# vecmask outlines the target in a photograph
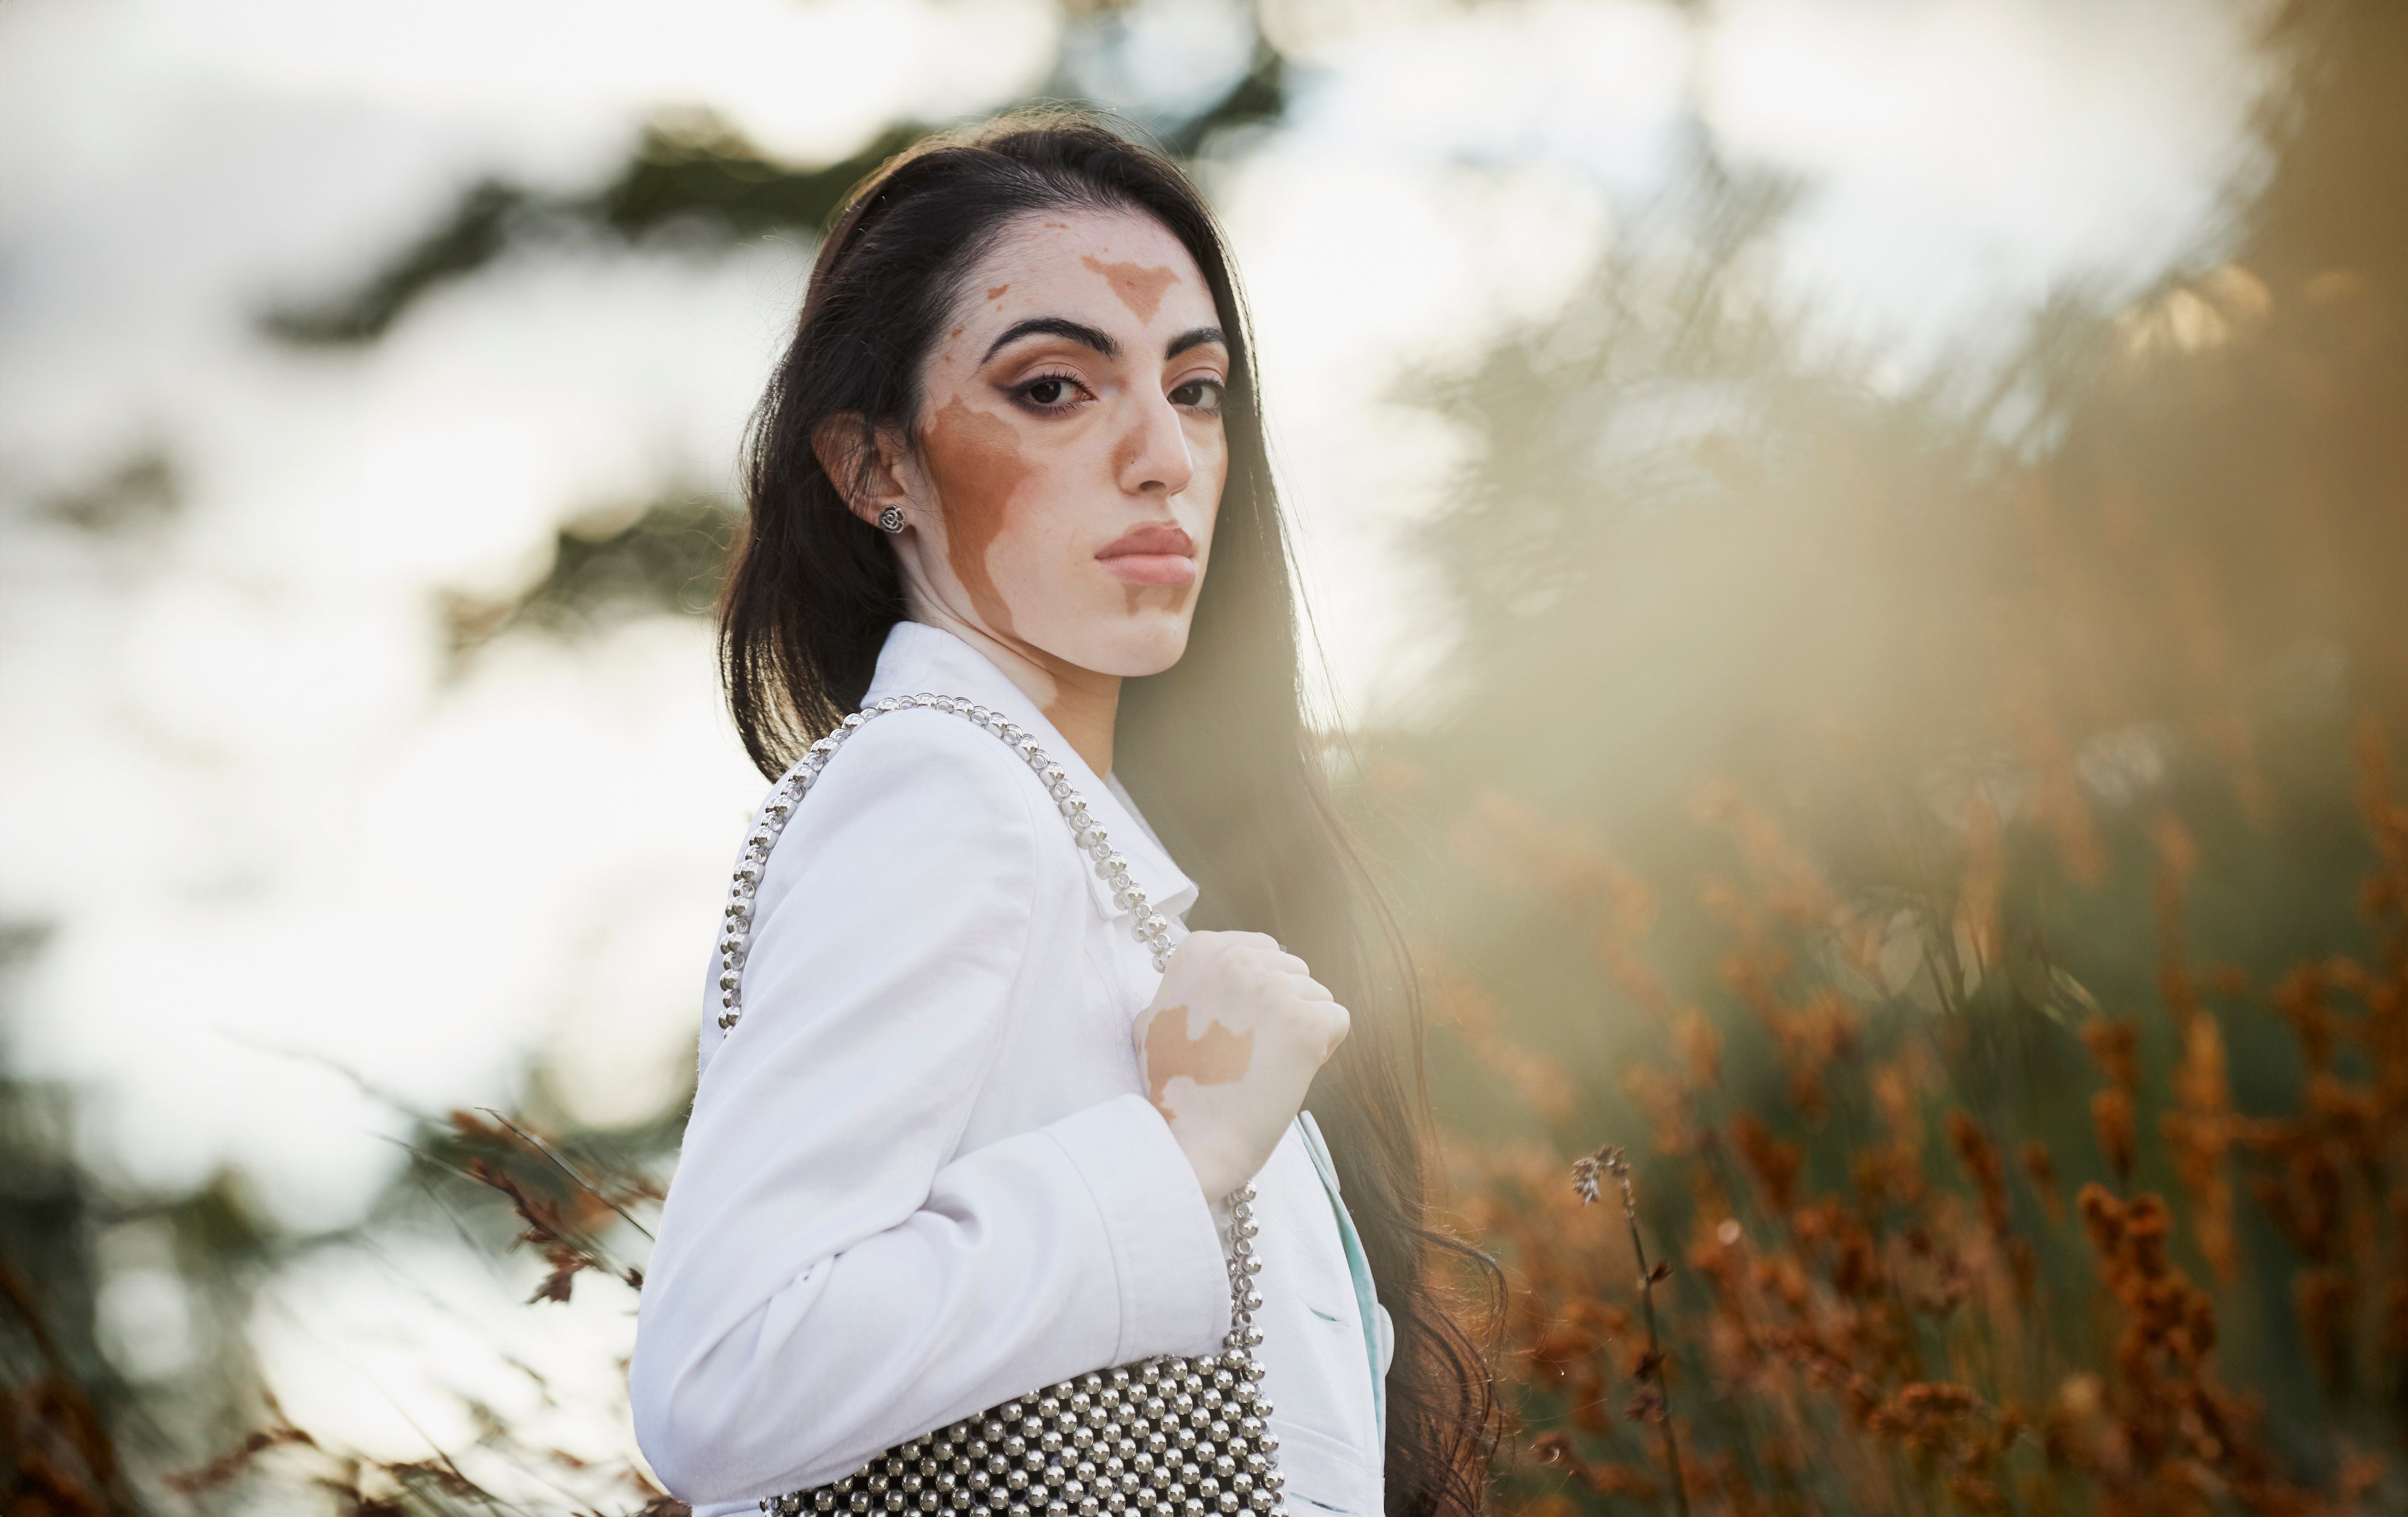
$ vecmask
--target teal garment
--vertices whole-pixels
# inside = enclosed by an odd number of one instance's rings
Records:
[[[1360,1238],[1342,1199],[1334,1163],[1315,1120],[1310,1110],[1300,1110],[1297,1119],[1310,1156],[1329,1197],[1348,1264],[1365,1338],[1382,1450],[1385,1448],[1385,1412],[1384,1365],[1392,1353],[1392,1325],[1377,1303],[1373,1281]]]

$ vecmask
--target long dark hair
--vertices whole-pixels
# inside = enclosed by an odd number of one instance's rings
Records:
[[[1301,706],[1298,612],[1288,548],[1266,451],[1245,312],[1216,222],[1197,190],[1171,161],[1090,113],[1025,112],[924,141],[890,161],[853,190],[819,252],[796,330],[753,419],[745,462],[750,519],[721,610],[721,657],[731,708],[751,757],[771,777],[864,697],[886,633],[905,613],[897,565],[879,532],[852,514],[811,444],[823,422],[847,412],[916,435],[922,367],[971,268],[1016,217],[1058,208],[1130,209],[1154,218],[1182,242],[1208,280],[1232,349],[1223,413],[1230,465],[1186,652],[1171,670],[1125,682],[1116,734],[1117,770],[1165,842],[1203,888],[1194,925],[1266,931],[1299,953],[1353,1014],[1353,1031],[1313,1085],[1309,1104],[1326,1133],[1398,1346],[1388,1381],[1387,1510],[1398,1514],[1471,1513],[1481,1508],[1497,1410],[1481,1352],[1454,1317],[1430,1267],[1440,1251],[1486,1265],[1426,1218],[1427,1125],[1418,1003],[1396,937],[1334,813]]]

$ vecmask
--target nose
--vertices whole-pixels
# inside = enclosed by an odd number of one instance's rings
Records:
[[[1164,500],[1178,495],[1185,490],[1194,477],[1194,462],[1178,409],[1167,397],[1153,395],[1140,398],[1112,457],[1117,482],[1125,492]]]

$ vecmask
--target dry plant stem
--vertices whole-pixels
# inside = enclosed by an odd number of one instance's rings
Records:
[[[1617,1183],[1640,1275],[1639,1282],[1648,1342],[1647,1377],[1652,1379],[1657,1398],[1656,1410],[1675,1512],[1681,1517],[1688,1517],[1688,1506],[1670,1401],[1669,1386],[1652,1295],[1656,1276],[1647,1260],[1638,1221],[1628,1162],[1623,1149],[1608,1144],[1591,1159],[1587,1174],[1579,1181],[1584,1200],[1595,1200],[1594,1168],[1600,1166],[1612,1174]]]
[[[487,1107],[478,1109],[489,1115],[557,1167],[576,1184],[609,1208],[649,1240],[655,1241],[654,1235],[623,1206],[570,1165],[546,1144],[498,1110]]]
[[[1669,1389],[1653,1302],[1653,1277],[1641,1238],[1627,1161],[1616,1164],[1615,1169],[1639,1271],[1642,1309],[1656,1386],[1660,1397],[1659,1426],[1676,1512],[1684,1517],[1688,1514],[1684,1485],[1670,1401]]]

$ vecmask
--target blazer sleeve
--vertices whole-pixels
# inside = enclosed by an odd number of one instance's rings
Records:
[[[956,1157],[961,1136],[1007,1021],[1025,953],[1040,847],[1069,848],[1040,793],[987,735],[937,712],[884,716],[852,737],[797,809],[764,871],[745,973],[743,1019],[707,1060],[641,1298],[629,1384],[638,1443],[668,1488],[687,1502],[746,1501],[840,1478],[887,1447],[1043,1384],[1156,1353],[1197,1352],[1227,1329],[1229,1292],[1211,1211],[1160,1114],[1133,1093]]]

